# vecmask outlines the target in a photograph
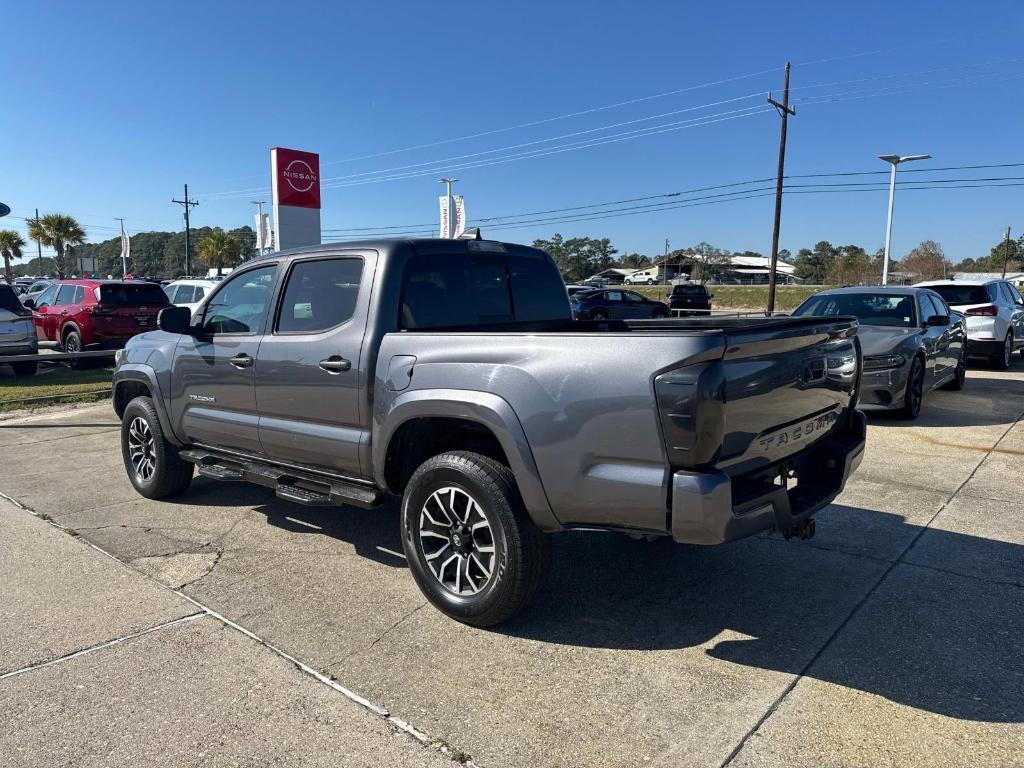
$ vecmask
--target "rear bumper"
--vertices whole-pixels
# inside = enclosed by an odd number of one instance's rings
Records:
[[[969,339],[968,340],[968,356],[982,356],[989,357],[1003,354],[1004,341],[984,340]]]
[[[673,475],[671,532],[674,540],[683,543],[712,545],[737,540],[767,530],[785,531],[805,520],[830,503],[842,490],[848,478],[859,465],[863,457],[866,432],[866,419],[861,411],[853,411],[846,427],[787,460],[797,467],[797,483],[788,488],[769,485],[761,478],[750,481],[742,478],[736,481],[722,471],[701,472],[679,471]]]

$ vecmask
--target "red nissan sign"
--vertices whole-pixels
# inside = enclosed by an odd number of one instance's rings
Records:
[[[275,203],[279,205],[319,209],[321,205],[320,189],[319,154],[284,148],[272,148],[272,155],[275,172],[274,187]]]

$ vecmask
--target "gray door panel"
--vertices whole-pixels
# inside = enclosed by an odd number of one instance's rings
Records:
[[[283,286],[278,319],[262,341],[255,371],[255,391],[260,415],[259,424],[260,441],[267,456],[284,461],[312,465],[353,477],[365,476],[360,463],[360,445],[369,438],[368,414],[361,413],[361,391],[366,382],[362,352],[374,267],[371,257],[321,257],[294,261]]]

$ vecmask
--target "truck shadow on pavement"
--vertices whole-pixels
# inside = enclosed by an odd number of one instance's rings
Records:
[[[675,545],[667,541],[627,542],[611,534],[572,533],[557,540],[552,576],[533,609],[493,631],[531,640],[587,648],[652,652],[692,648],[718,661],[812,677],[927,711],[960,719],[1007,723],[1024,723],[1024,546],[907,524],[901,516],[834,504],[829,513],[852,518],[874,518],[872,535],[915,542],[898,564],[876,557],[849,554],[814,544],[763,537],[715,548]],[[708,674],[729,674],[727,667],[700,667]]]

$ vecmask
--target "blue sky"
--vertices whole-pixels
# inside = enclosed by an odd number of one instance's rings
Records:
[[[324,193],[324,228],[421,225],[437,220],[437,178],[453,167],[472,219],[600,203],[774,176],[777,159],[779,117],[761,109],[767,90],[780,90],[783,62],[793,61],[792,87],[798,114],[789,124],[788,174],[885,170],[878,153],[932,153],[922,168],[1024,162],[1024,54],[1020,54],[1024,7],[1020,2],[819,2],[375,3],[9,3],[2,12],[5,26],[3,100],[0,122],[0,198],[23,217],[34,210],[68,212],[87,225],[91,241],[112,237],[122,215],[130,232],[181,227],[180,207],[171,203],[185,181],[199,201],[192,224],[231,227],[252,223],[253,199],[269,199],[269,192],[248,191],[269,184],[269,147],[279,145],[320,152],[324,179],[336,179]],[[667,237],[675,248],[705,240],[731,250],[769,251],[774,200],[764,197],[587,221],[543,223],[483,231],[485,235],[527,242],[557,233],[611,238],[621,252],[660,253]],[[952,260],[986,254],[1008,224],[1021,233],[1024,187],[898,191],[892,251],[900,257],[922,239],[939,240]],[[793,251],[822,239],[877,248],[883,241],[886,190],[854,193],[786,194],[780,245]],[[902,175],[900,179],[1024,177],[1021,167]],[[795,180],[791,183],[885,181],[884,175]],[[12,217],[1,224],[23,229],[24,222]],[[652,127],[661,132],[644,135],[626,133]]]

